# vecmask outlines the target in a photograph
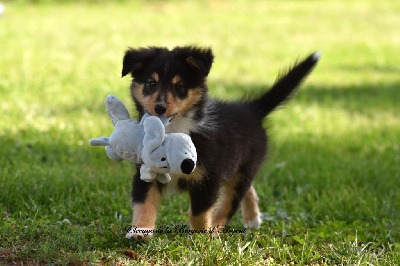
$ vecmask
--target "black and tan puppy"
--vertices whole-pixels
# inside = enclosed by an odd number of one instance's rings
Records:
[[[258,228],[261,222],[256,191],[251,184],[267,152],[267,137],[262,124],[263,118],[286,100],[312,69],[318,60],[321,53],[314,53],[279,77],[271,89],[257,99],[232,102],[215,101],[209,98],[206,80],[213,62],[213,55],[210,48],[187,47],[177,47],[172,50],[166,48],[152,47],[127,50],[123,60],[122,77],[130,73],[133,78],[130,90],[140,117],[146,112],[159,117],[174,117],[166,127],[167,133],[177,132],[190,134],[198,154],[198,163],[194,172],[188,175],[173,176],[171,182],[165,185],[155,181],[148,183],[141,180],[139,171],[134,177],[132,194],[133,200],[133,226],[138,230],[133,230],[127,234],[128,238],[140,240],[147,236],[141,229],[154,229],[158,208],[163,194],[178,191],[187,191],[190,197],[189,217],[191,229],[206,229],[212,226],[224,226],[241,206],[245,227]],[[217,198],[221,195],[221,200],[216,207]]]

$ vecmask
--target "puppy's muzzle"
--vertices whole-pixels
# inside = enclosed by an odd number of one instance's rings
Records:
[[[188,174],[192,173],[195,167],[195,162],[193,160],[189,159],[184,159],[181,164],[181,169],[184,174]]]

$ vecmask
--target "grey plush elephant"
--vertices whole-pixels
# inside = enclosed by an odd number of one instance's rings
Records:
[[[114,126],[114,131],[109,138],[105,137],[93,138],[88,143],[93,146],[104,146],[108,157],[115,161],[119,161],[126,160],[136,164],[141,164],[140,172],[142,181],[150,182],[156,179],[162,183],[166,183],[170,181],[172,176],[178,176],[187,175],[193,172],[196,166],[197,156],[196,149],[191,139],[187,134],[179,133],[166,134],[164,124],[168,122],[169,118],[163,118],[163,121],[159,118],[146,113],[140,122],[130,118],[129,113],[123,103],[116,96],[110,95],[105,99],[105,104],[109,115]]]

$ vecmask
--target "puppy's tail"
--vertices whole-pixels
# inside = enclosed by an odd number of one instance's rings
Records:
[[[320,52],[316,52],[307,57],[306,59],[297,64],[286,72],[282,73],[277,79],[275,83],[271,89],[266,93],[260,97],[252,101],[248,102],[248,107],[261,119],[266,116],[282,103],[286,101],[305,78],[312,70],[318,61],[322,53]]]

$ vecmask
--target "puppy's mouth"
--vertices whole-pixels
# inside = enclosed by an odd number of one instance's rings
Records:
[[[170,122],[177,116],[178,112],[175,113],[171,115],[173,116],[168,117],[170,118],[169,121]]]
[[[160,115],[152,113],[149,113],[153,116],[155,116],[161,119],[164,124],[167,124],[173,121],[175,117],[179,116],[178,115],[178,112],[176,112],[171,115],[170,114],[167,118],[165,115]]]

